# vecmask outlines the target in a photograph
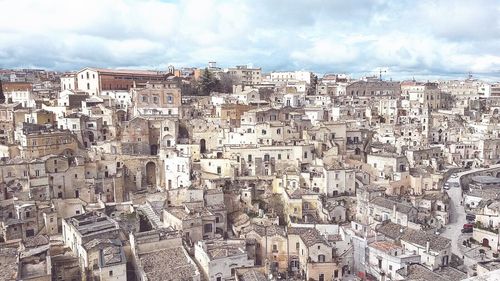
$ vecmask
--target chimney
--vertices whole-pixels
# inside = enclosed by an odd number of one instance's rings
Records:
[[[426,244],[426,252],[429,252],[430,250],[430,241],[427,241]]]

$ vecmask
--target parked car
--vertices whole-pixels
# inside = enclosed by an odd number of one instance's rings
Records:
[[[458,178],[458,175],[455,173],[453,173],[453,175],[452,173],[450,177],[453,178]]]
[[[473,232],[473,228],[464,228],[460,231],[463,233],[472,233]]]
[[[450,189],[450,186],[448,182],[446,182],[443,187],[443,188],[447,190]]]
[[[468,224],[464,224],[463,227],[465,229],[469,228],[473,228],[475,226],[473,224],[467,223]]]
[[[469,221],[475,221],[476,215],[474,214],[466,214],[466,220]]]

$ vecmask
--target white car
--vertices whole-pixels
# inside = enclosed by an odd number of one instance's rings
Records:
[[[447,190],[450,189],[450,186],[448,182],[446,182],[443,187],[443,188]]]
[[[454,173],[453,174],[452,173],[450,177],[453,178],[458,178],[458,175]]]

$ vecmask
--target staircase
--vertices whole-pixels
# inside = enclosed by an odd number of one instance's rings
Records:
[[[154,229],[155,229],[159,228],[163,226],[163,224],[160,219],[158,215],[155,213],[150,204],[146,202],[146,203],[138,207],[138,210],[142,211],[142,212],[148,219],[152,225]]]

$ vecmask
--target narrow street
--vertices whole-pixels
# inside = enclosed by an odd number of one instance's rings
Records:
[[[466,222],[467,224],[466,214],[462,205],[461,206],[462,196],[462,190],[459,179],[464,175],[476,172],[500,167],[500,165],[496,164],[498,165],[493,165],[488,168],[474,169],[458,173],[456,173],[458,177],[450,177],[447,181],[450,187],[447,191],[450,198],[450,223],[446,226],[445,230],[441,234],[441,235],[452,240],[452,253],[456,254],[457,256],[461,257],[464,255],[460,251],[457,243],[460,236],[471,236],[471,234],[462,235],[461,230]]]
[[[461,230],[463,226],[466,222],[466,215],[463,206],[460,204],[462,200],[462,191],[460,185],[456,186],[453,186],[454,183],[459,183],[459,177],[454,178],[450,178],[448,181],[451,187],[447,191],[450,198],[450,223],[446,227],[444,231],[441,235],[452,240],[452,252],[461,258],[462,255],[457,246],[458,239],[461,234]],[[461,173],[457,175],[461,175]]]

